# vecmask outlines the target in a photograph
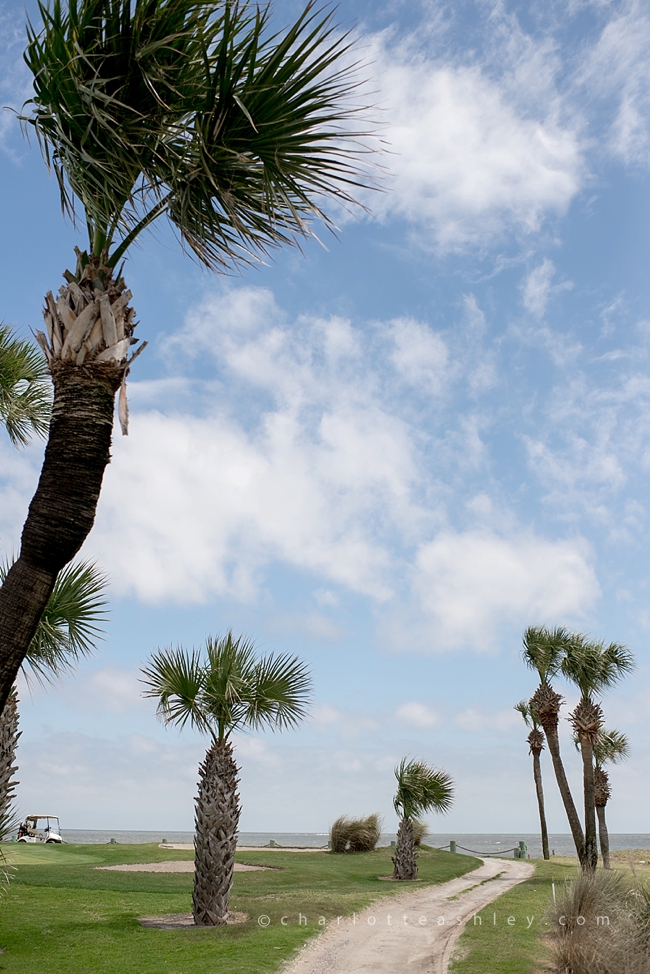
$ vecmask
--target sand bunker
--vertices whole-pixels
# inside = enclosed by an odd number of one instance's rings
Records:
[[[128,864],[94,867],[100,869],[114,871],[137,872],[166,873],[190,873],[194,872],[194,860],[188,860],[184,861],[169,861],[134,864]],[[256,871],[274,868],[266,866],[235,863],[233,868],[237,872]]]

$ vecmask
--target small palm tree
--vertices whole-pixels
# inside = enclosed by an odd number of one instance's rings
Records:
[[[598,819],[599,829],[600,848],[605,869],[611,869],[608,828],[606,822],[605,807],[611,795],[611,789],[608,773],[603,766],[608,763],[617,764],[629,758],[630,748],[629,741],[625,734],[614,729],[608,730],[602,728],[594,746],[595,780],[595,802]]]
[[[553,689],[551,681],[561,669],[562,661],[572,638],[568,630],[563,627],[551,629],[544,626],[531,626],[524,631],[522,657],[526,665],[538,673],[540,684],[529,701],[543,729],[551,756],[556,779],[567,817],[578,857],[581,865],[585,863],[585,837],[571,792],[561,756],[558,729],[560,708],[564,698]]]
[[[134,359],[136,319],[120,263],[156,220],[167,218],[185,247],[206,267],[216,271],[261,259],[267,252],[313,234],[314,220],[332,226],[324,210],[328,198],[351,203],[356,187],[365,182],[365,147],[355,104],[359,78],[349,36],[338,29],[331,12],[317,10],[311,1],[285,32],[272,29],[269,7],[233,0],[84,0],[46,0],[38,5],[39,23],[29,23],[25,60],[33,75],[34,94],[24,107],[23,126],[35,135],[58,182],[63,211],[86,225],[87,241],[57,295],[47,292],[44,309],[45,331],[36,333],[55,386],[52,417],[40,480],[24,525],[20,554],[0,591],[0,708],[6,701],[60,570],[76,555],[91,529],[110,452],[115,396],[123,432],[127,429],[126,378]]]
[[[32,675],[41,683],[51,682],[73,668],[80,658],[91,654],[103,633],[103,625],[106,615],[106,577],[90,561],[70,564],[59,574],[22,668],[28,680]],[[14,686],[0,715],[0,823],[4,815],[10,823],[13,819],[12,811],[17,783],[14,778],[17,768],[15,764],[16,750],[20,734],[17,690]],[[8,567],[0,564],[0,582],[5,578]]]
[[[37,347],[26,341],[18,339],[9,327],[0,322],[0,422],[4,425],[12,444],[25,446],[32,435],[43,436],[47,433],[51,408],[51,392],[46,364]]]
[[[534,711],[529,701],[522,700],[514,707],[522,716],[526,725],[530,730],[527,739],[529,746],[529,752],[533,758],[533,771],[539,812],[543,857],[546,861],[550,859],[547,825],[546,821],[541,767],[541,753],[544,748],[544,736]]]
[[[582,634],[573,634],[566,648],[561,665],[562,674],[580,690],[580,700],[569,717],[579,742],[582,755],[585,821],[585,868],[591,871],[596,870],[598,859],[594,766],[594,749],[603,726],[603,710],[595,698],[613,686],[634,669],[634,656],[624,645],[614,643],[606,645],[602,642],[590,641]]]
[[[404,757],[394,771],[398,786],[394,801],[395,810],[400,818],[395,855],[393,859],[394,867],[393,878],[397,880],[415,880],[417,876],[417,858],[414,831],[414,823],[420,815],[432,810],[444,813],[452,807],[454,794],[452,777],[446,772],[434,769],[421,760],[408,760]]]
[[[296,726],[304,717],[311,692],[311,682],[307,668],[296,656],[278,655],[257,656],[252,642],[241,636],[235,639],[230,631],[225,636],[207,640],[204,653],[171,648],[155,653],[143,671],[144,695],[157,700],[157,715],[166,723],[183,727],[189,724],[212,739],[199,771],[199,789],[195,805],[195,871],[192,915],[197,926],[226,924],[233,872],[240,807],[238,788],[238,771],[233,752],[232,735],[234,731],[267,727],[279,729]]]

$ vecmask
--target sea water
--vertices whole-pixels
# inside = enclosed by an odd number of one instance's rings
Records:
[[[456,841],[458,853],[513,856],[512,849],[522,841],[526,843],[527,851],[531,858],[542,857],[540,834],[432,833],[424,839],[427,845],[447,849],[451,840]],[[121,844],[162,843],[164,839],[169,843],[193,843],[193,833],[188,831],[90,830],[62,829],[62,837],[68,843],[97,844],[110,843],[111,839]],[[327,848],[328,833],[239,832],[238,845],[262,848],[274,842],[278,846],[298,848]],[[610,846],[611,850],[650,849],[650,834],[610,833]],[[575,855],[575,848],[570,833],[549,834],[549,848],[557,855]],[[383,833],[379,842],[379,846],[388,846],[397,839],[394,833]]]

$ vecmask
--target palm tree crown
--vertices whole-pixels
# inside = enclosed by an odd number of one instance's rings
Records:
[[[18,339],[9,327],[0,322],[0,421],[4,426],[13,445],[26,446],[32,434],[44,436],[47,432],[51,407],[51,393],[46,364],[36,347],[29,342]]]
[[[253,642],[242,636],[234,638],[230,630],[225,636],[207,640],[205,658],[197,650],[188,655],[182,648],[162,650],[152,656],[149,666],[143,669],[146,696],[158,699],[157,715],[166,723],[184,727],[188,722],[202,732],[210,734],[214,740],[226,741],[235,730],[260,728],[265,725],[277,729],[296,726],[306,714],[311,692],[311,681],[307,667],[298,658],[285,654],[256,657]]]
[[[561,673],[577,686],[584,701],[592,700],[594,696],[612,687],[635,668],[634,657],[630,650],[622,644],[614,643],[607,645],[603,642],[591,641],[581,634],[575,634],[569,642],[561,662]]]
[[[542,684],[547,685],[561,669],[563,656],[571,640],[571,635],[565,627],[555,627],[551,629],[544,626],[530,626],[524,631],[522,657],[528,668],[536,670]]]
[[[328,222],[317,201],[327,195],[351,202],[351,188],[364,182],[360,162],[362,132],[354,129],[351,96],[358,83],[349,53],[351,38],[337,30],[332,18],[309,3],[295,23],[283,34],[269,32],[269,8],[231,0],[69,0],[67,6],[56,0],[50,6],[39,2],[42,25],[29,27],[25,59],[34,76],[34,97],[27,102],[32,114],[22,116],[23,125],[34,128],[48,163],[57,174],[63,209],[73,215],[75,196],[82,204],[88,228],[90,253],[98,258],[114,249],[106,266],[114,267],[136,237],[164,213],[201,262],[217,269],[306,234],[308,219],[315,216]]]
[[[405,818],[412,820],[432,809],[441,812],[446,812],[452,807],[454,794],[452,778],[447,772],[433,769],[423,761],[403,759],[394,771],[398,786],[394,801],[395,810]]]

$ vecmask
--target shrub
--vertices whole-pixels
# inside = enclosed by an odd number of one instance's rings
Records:
[[[330,831],[330,843],[332,852],[338,853],[351,852],[361,852],[374,850],[381,835],[381,822],[378,814],[374,813],[365,818],[357,819],[340,816],[333,824]]]
[[[419,820],[415,819],[412,822],[414,838],[414,842],[417,848],[420,846],[424,838],[430,834],[430,832],[427,824]]]
[[[567,885],[550,915],[553,968],[558,974],[650,974],[650,890],[641,883],[636,882],[621,873],[604,871],[593,874],[583,874]]]

